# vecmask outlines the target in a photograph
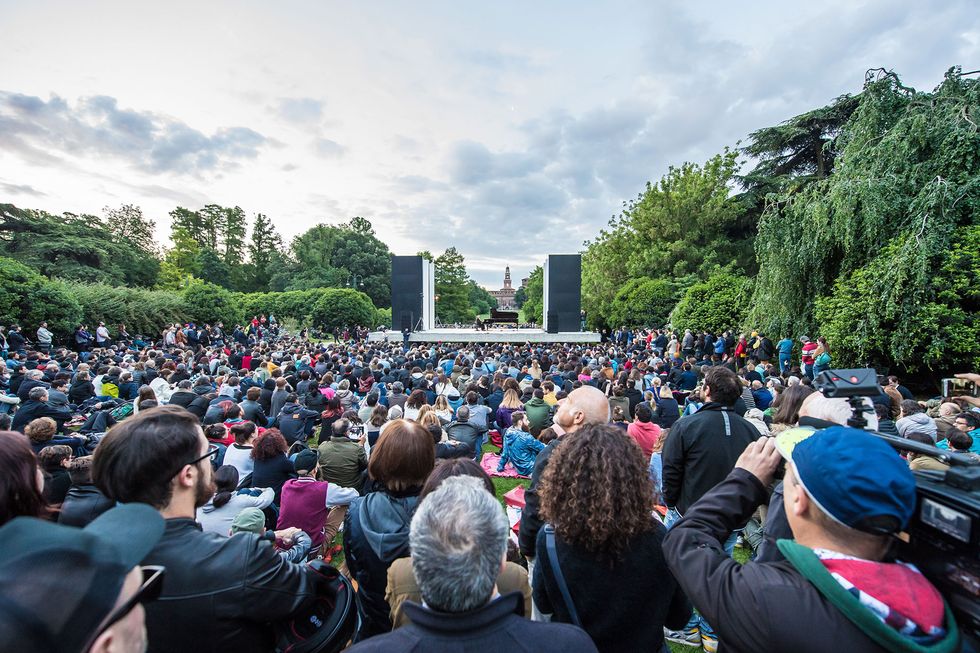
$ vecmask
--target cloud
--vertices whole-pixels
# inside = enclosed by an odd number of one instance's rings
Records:
[[[16,184],[0,181],[0,191],[6,194],[15,195],[26,195],[36,197],[45,197],[47,194],[34,188],[33,186],[29,185]]]
[[[319,121],[323,113],[323,102],[310,97],[304,97],[300,98],[281,98],[278,102],[275,108],[277,115],[290,122],[300,124],[306,124]]]
[[[346,150],[344,146],[333,140],[323,137],[319,137],[314,140],[313,145],[314,151],[320,156],[324,158],[337,158],[342,156]]]
[[[0,145],[31,163],[51,165],[64,164],[63,155],[85,158],[111,155],[144,172],[190,174],[232,168],[240,161],[256,158],[268,139],[247,127],[224,127],[209,135],[173,118],[151,112],[119,108],[116,99],[108,96],[83,97],[70,106],[67,100],[55,95],[46,101],[38,97],[0,91]]]

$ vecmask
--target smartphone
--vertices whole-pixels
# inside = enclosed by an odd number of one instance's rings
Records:
[[[348,432],[348,438],[352,440],[358,440],[362,437],[364,433],[364,429],[363,425],[352,425]]]
[[[980,397],[980,390],[975,382],[966,379],[950,378],[941,379],[942,397],[959,397],[963,396]]]

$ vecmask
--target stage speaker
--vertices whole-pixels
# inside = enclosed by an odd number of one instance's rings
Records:
[[[550,255],[544,265],[544,299],[545,330],[549,333],[568,332],[581,332],[581,256],[577,254],[572,255]]]
[[[423,273],[423,258],[419,256],[392,256],[391,289],[392,313],[392,329],[398,329],[402,331],[406,328],[413,332],[416,328],[416,321],[423,311],[423,292],[424,288]]]
[[[559,332],[559,322],[558,315],[557,311],[552,310],[548,312],[546,324],[547,324],[547,332],[553,334]]]

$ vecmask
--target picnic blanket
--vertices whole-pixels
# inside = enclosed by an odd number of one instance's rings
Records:
[[[479,465],[491,476],[514,478],[521,478],[526,479],[530,477],[520,475],[511,463],[507,463],[503,471],[498,473],[497,469],[500,459],[500,455],[487,452],[483,455]]]

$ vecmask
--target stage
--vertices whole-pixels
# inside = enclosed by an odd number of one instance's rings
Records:
[[[439,342],[452,343],[598,343],[601,339],[600,334],[595,332],[571,332],[549,333],[542,329],[524,328],[501,328],[482,330],[470,328],[436,328],[410,333],[409,341],[413,343],[434,343]],[[375,331],[368,334],[368,342],[403,342],[403,335],[397,331]]]

